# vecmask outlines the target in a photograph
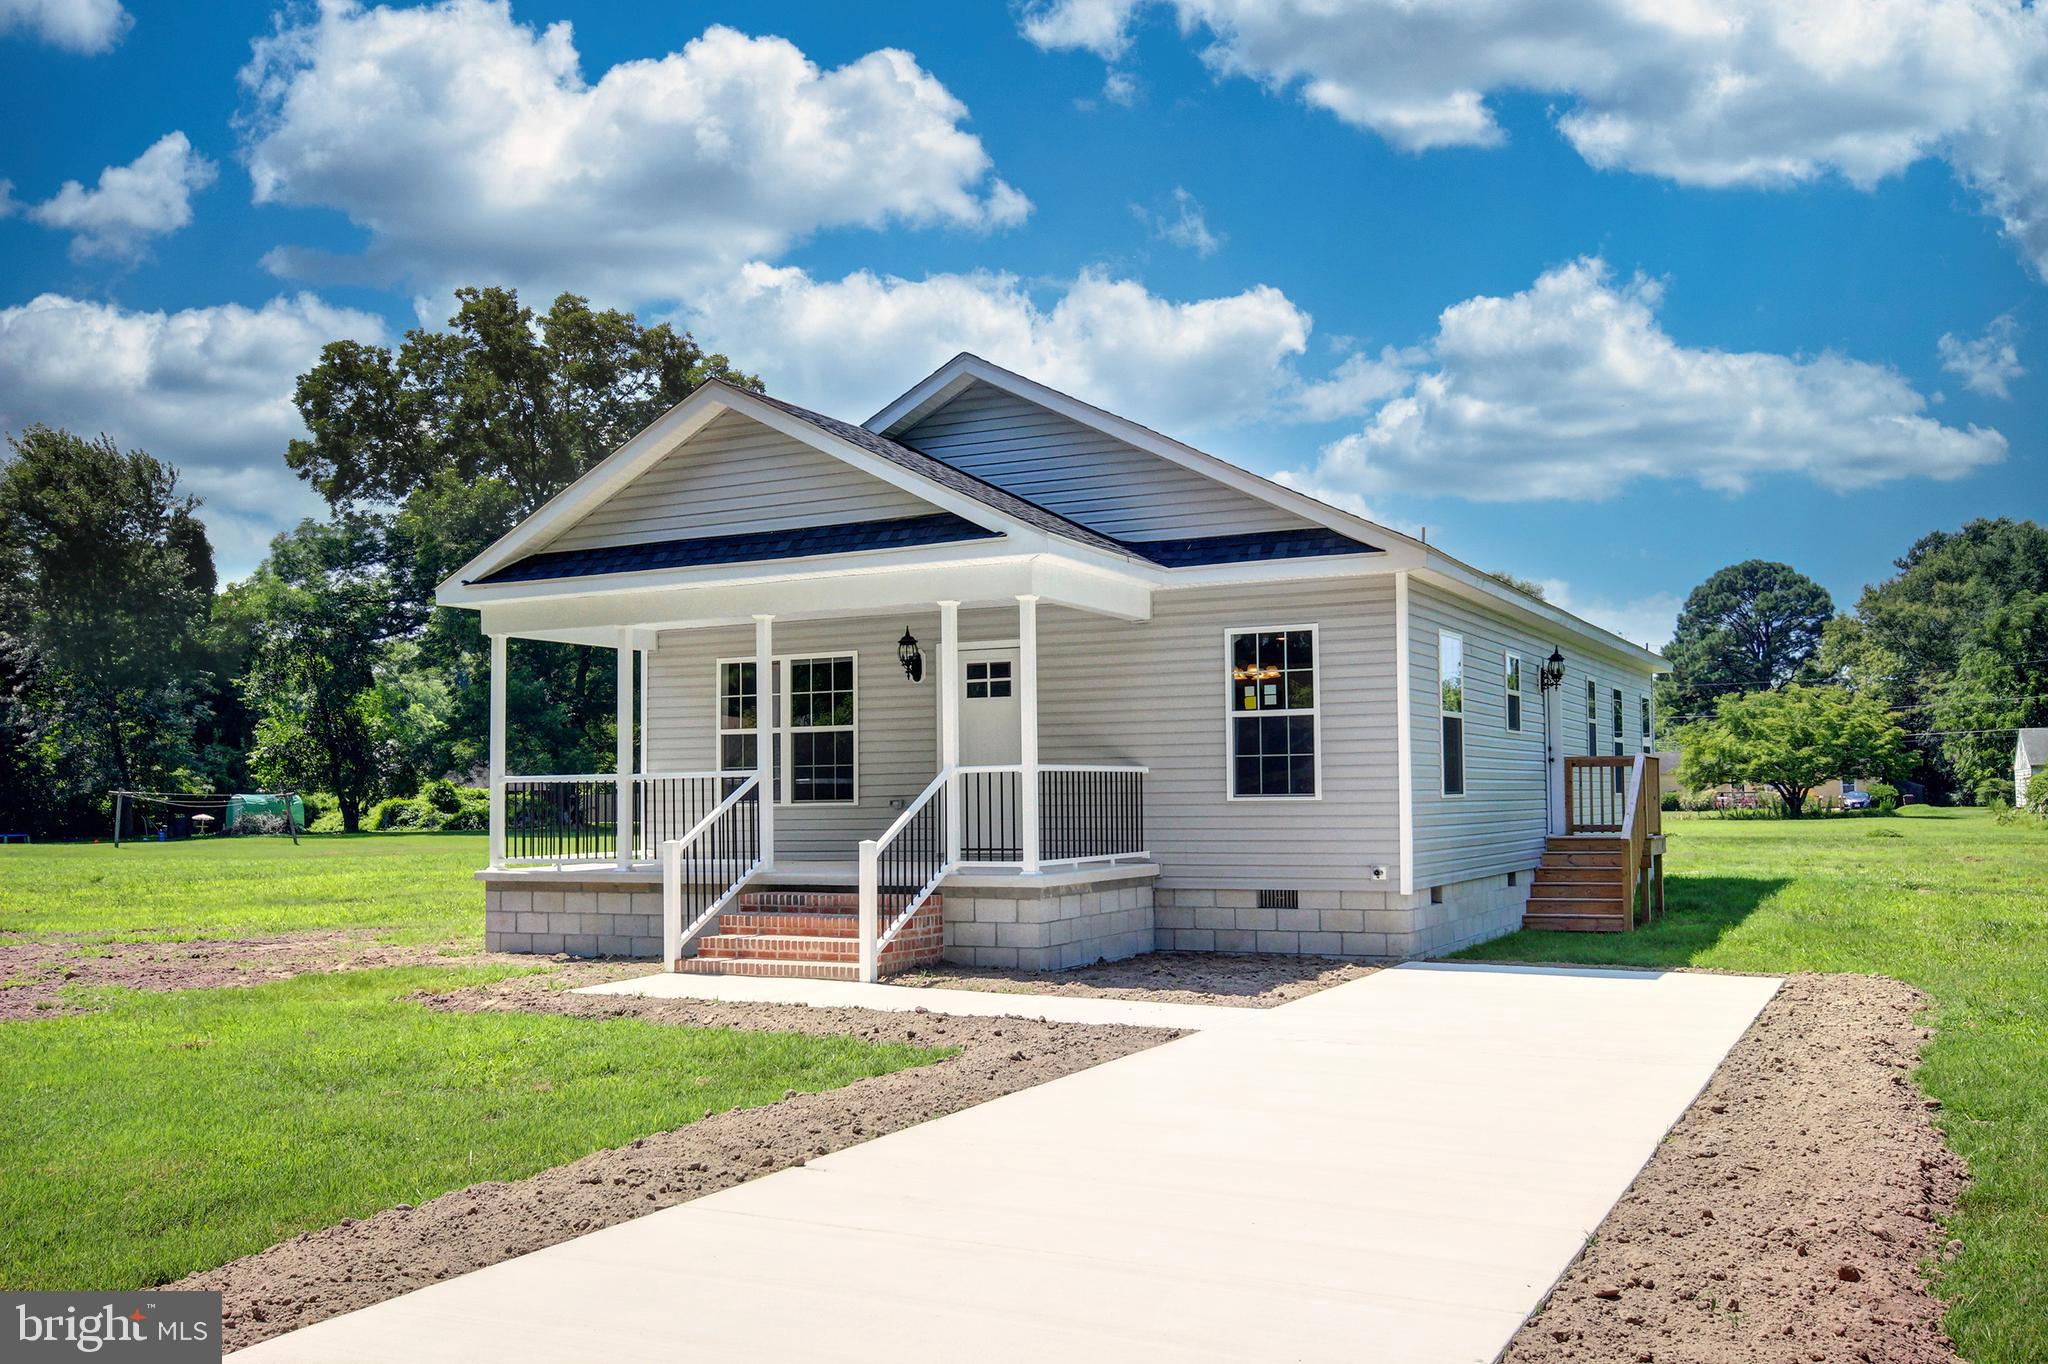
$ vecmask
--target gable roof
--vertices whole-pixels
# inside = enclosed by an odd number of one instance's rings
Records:
[[[2018,730],[2018,744],[2019,752],[2030,767],[2048,766],[2048,727],[2030,727]]]
[[[489,585],[725,564],[737,564],[998,538],[998,533],[946,512],[927,516],[847,523],[706,537],[692,537],[534,553],[472,581]]]

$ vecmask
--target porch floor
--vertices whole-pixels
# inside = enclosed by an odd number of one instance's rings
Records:
[[[382,1361],[735,1358],[832,1361],[1104,1359],[1491,1360],[1504,1348],[1779,985],[1775,978],[1562,969],[1402,966],[1269,1010],[1214,1009],[1193,1035],[265,1342],[236,1357],[251,1364]],[[1006,1002],[965,991],[902,990],[924,1008],[982,1009]],[[826,982],[698,981],[691,984],[794,990],[816,1002],[840,1002],[842,988]],[[1122,1002],[1030,999],[1033,1013],[1086,1002],[1093,1013]]]

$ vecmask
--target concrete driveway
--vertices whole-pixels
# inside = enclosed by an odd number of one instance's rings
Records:
[[[709,1358],[786,1361],[1295,1360],[1480,1361],[1495,1359],[1778,986],[1773,978],[1429,965],[1387,970],[1272,1010],[1248,1014],[1155,1048],[266,1342],[234,1357],[249,1361],[668,1361]],[[944,1012],[947,990],[916,990],[921,1006]],[[1015,1012],[1036,1014],[1038,999],[1013,997]]]

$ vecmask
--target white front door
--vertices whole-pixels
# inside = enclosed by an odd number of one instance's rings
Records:
[[[1021,705],[1017,694],[1019,650],[1013,647],[961,650],[960,761],[965,766],[1016,764],[1021,761]]]
[[[1021,761],[1021,704],[1018,695],[1019,650],[1012,648],[962,649],[960,656],[960,760],[963,767],[1015,765]],[[959,804],[962,822],[961,845],[966,860],[1005,863],[1020,860],[1020,776],[1015,773],[963,773]]]

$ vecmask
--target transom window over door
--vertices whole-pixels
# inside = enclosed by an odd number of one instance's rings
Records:
[[[1229,754],[1229,793],[1232,798],[1284,797],[1313,798],[1319,794],[1317,655],[1316,627],[1226,632],[1227,739]]]
[[[781,693],[781,704],[767,727],[780,768],[774,796],[779,803],[853,803],[857,795],[855,655],[776,658],[770,686]],[[752,770],[757,764],[761,727],[757,703],[755,664],[750,660],[726,660],[719,663],[718,756],[721,770]]]
[[[1441,729],[1440,749],[1442,773],[1441,791],[1444,796],[1462,796],[1465,792],[1465,739],[1463,638],[1455,633],[1439,632],[1439,690]]]

